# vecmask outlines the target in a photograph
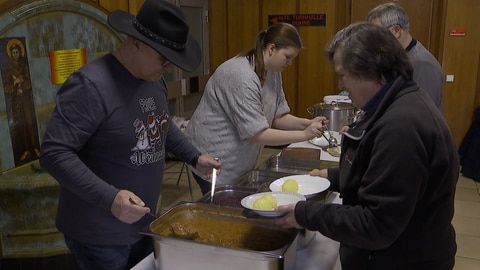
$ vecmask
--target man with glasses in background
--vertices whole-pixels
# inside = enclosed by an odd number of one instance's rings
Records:
[[[419,41],[412,37],[409,31],[409,17],[403,8],[396,4],[392,3],[386,3],[377,6],[368,13],[366,20],[369,22],[386,27],[396,38],[405,49],[414,69],[413,78],[417,85],[428,93],[439,109],[443,112],[443,71],[438,61]]]

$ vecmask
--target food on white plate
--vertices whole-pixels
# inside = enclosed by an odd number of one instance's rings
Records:
[[[313,197],[314,195],[326,190],[330,185],[330,181],[324,177],[308,175],[307,173],[302,175],[293,175],[287,176],[277,179],[271,183],[270,183],[269,187],[272,192],[283,192],[292,194],[295,192],[286,192],[282,189],[284,189],[284,184],[287,180],[291,179],[295,180],[298,185],[298,190],[294,193],[303,195],[307,198]]]
[[[254,209],[263,210],[270,210],[274,209],[277,205],[277,201],[275,197],[271,194],[264,194],[254,202],[253,207]]]
[[[283,205],[295,204],[299,201],[305,201],[306,197],[298,193],[285,192],[277,191],[279,192],[265,192],[257,193],[244,197],[241,202],[242,206],[246,208],[251,210],[257,214],[261,216],[268,217],[279,217],[285,215],[285,212],[279,212],[275,211],[276,207]],[[259,207],[264,208],[269,208],[267,209],[259,209]],[[256,201],[258,205],[254,205]],[[282,188],[279,185],[279,190]]]
[[[287,179],[282,185],[282,191],[287,192],[299,193],[298,192],[299,186],[296,180],[292,179]]]
[[[337,147],[329,147],[327,150],[328,153],[333,156],[338,157],[340,156],[341,152],[341,147],[339,146],[335,146]]]

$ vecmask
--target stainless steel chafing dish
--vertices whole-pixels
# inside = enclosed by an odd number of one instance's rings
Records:
[[[236,179],[233,183],[233,185],[252,188],[257,189],[257,191],[269,191],[267,190],[259,190],[266,186],[277,179],[294,173],[277,172],[273,171],[261,170],[254,170],[247,173]]]
[[[245,174],[238,178],[229,185],[219,186],[215,188],[214,197],[213,201],[209,200],[211,196],[210,192],[201,197],[197,202],[223,206],[243,208],[240,200],[249,195],[260,192],[270,191],[268,185],[276,179],[289,175],[290,174],[284,173],[254,170]]]
[[[338,162],[326,161],[321,160],[303,159],[289,158],[278,156],[273,156],[267,160],[263,163],[258,166],[257,170],[261,171],[265,171],[292,175],[295,174],[308,174],[313,168],[321,169],[334,167],[338,167]]]
[[[197,202],[211,204],[219,206],[235,207],[239,208],[243,208],[241,201],[244,197],[248,196],[257,192],[257,188],[249,187],[245,186],[229,185],[225,185],[227,186],[222,186],[215,188],[214,197],[213,201],[211,200],[211,196],[210,192],[209,192],[199,199]]]
[[[212,270],[235,269],[294,269],[298,230],[286,230],[275,225],[271,219],[253,219],[242,216],[242,208],[226,207],[202,203],[181,203],[168,210],[146,228],[141,233],[152,236],[155,243],[155,257],[157,269],[207,269]],[[192,228],[206,231],[196,231],[202,239],[186,239],[170,235],[172,224],[181,222],[192,224]],[[224,245],[221,239],[224,232],[227,239],[232,228],[235,232],[234,239],[242,243],[240,247]],[[214,239],[219,243],[209,243],[208,238]],[[208,226],[197,222],[212,222]]]

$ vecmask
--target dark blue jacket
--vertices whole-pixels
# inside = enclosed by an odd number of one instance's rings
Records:
[[[412,81],[397,78],[378,100],[369,113],[344,135],[339,169],[329,169],[328,173],[332,189],[340,192],[343,200],[342,205],[328,204],[307,201],[298,203],[295,210],[295,215],[299,224],[311,230],[317,230],[326,236],[340,242],[340,256],[343,270],[392,270],[417,269],[427,270],[452,269],[456,251],[455,232],[451,223],[454,212],[454,195],[459,173],[459,163],[456,146],[444,118],[429,96]]]

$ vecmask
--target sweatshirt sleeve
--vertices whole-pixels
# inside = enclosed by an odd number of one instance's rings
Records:
[[[109,211],[114,198],[118,192],[118,189],[106,182],[95,174],[81,159],[79,155],[81,149],[101,123],[106,114],[105,107],[94,85],[79,73],[74,73],[58,92],[56,100],[56,107],[53,112],[42,143],[40,161],[41,166],[65,188],[81,197],[87,201]]]
[[[166,141],[166,150],[174,155],[178,158],[189,164],[191,164],[192,159],[201,152],[192,144],[178,127],[172,122],[169,127],[168,133]]]

